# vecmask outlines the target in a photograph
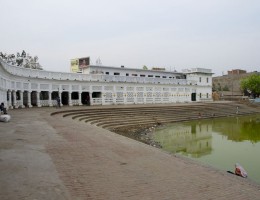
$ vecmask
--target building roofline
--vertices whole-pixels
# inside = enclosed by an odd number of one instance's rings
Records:
[[[165,71],[155,70],[151,70],[147,69],[147,70],[135,68],[118,67],[111,66],[95,65],[88,65],[82,68],[97,67],[108,68],[112,69],[125,70],[133,70],[147,72],[152,72],[167,73],[178,74],[182,75],[184,74],[183,72],[171,71]]]

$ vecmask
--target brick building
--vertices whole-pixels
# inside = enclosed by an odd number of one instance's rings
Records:
[[[212,87],[213,91],[217,91],[220,95],[222,99],[227,99],[231,100],[242,99],[240,98],[244,95],[244,91],[242,91],[240,87],[240,83],[242,79],[247,77],[255,73],[260,75],[260,72],[252,72],[248,73],[244,70],[239,69],[236,69],[228,71],[228,74],[226,75],[215,77],[212,78],[212,83],[213,81]]]

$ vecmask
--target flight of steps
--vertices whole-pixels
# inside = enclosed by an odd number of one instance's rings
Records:
[[[63,117],[68,117],[72,119],[84,122],[104,128],[109,130],[114,131],[118,129],[127,129],[127,127],[147,127],[157,125],[182,121],[187,121],[201,119],[221,117],[240,115],[245,115],[249,114],[260,113],[260,109],[251,107],[247,105],[233,102],[227,103],[202,103],[194,104],[172,105],[156,106],[158,105],[140,106],[123,107],[97,108],[93,108],[87,107],[84,109],[70,110],[60,111],[52,113],[52,115],[59,115]],[[237,106],[238,108],[238,114],[237,111]]]

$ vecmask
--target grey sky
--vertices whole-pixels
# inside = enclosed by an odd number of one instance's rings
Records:
[[[0,42],[0,51],[8,53],[15,53],[24,50],[32,55],[37,55],[45,70],[60,71],[68,72],[71,58],[90,56],[93,64],[99,56],[104,66],[122,66],[133,68],[140,68],[144,65],[150,67],[165,67],[169,70],[175,69],[179,71],[185,68],[201,67],[210,68],[218,75],[230,69],[240,68],[249,71],[260,71],[260,0],[163,0],[159,1],[151,0],[133,0],[129,1],[117,0],[43,0],[0,0],[1,9],[0,16],[1,21]]]

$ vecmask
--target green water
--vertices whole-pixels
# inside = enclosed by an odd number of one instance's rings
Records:
[[[235,162],[241,164],[247,172],[250,179],[260,184],[260,115],[252,115],[250,116],[235,117],[204,120],[199,120],[190,122],[169,124],[169,125],[156,129],[152,137],[152,139],[161,144],[163,149],[169,152],[183,155],[215,167],[216,168],[226,171],[234,171]]]

